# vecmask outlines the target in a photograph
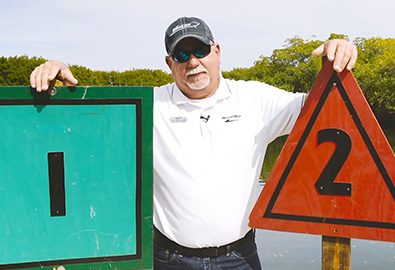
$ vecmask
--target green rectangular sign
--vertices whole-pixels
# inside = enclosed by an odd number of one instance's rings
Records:
[[[153,92],[151,87],[59,87],[50,93],[38,93],[27,87],[1,87],[0,92],[0,137],[0,168],[2,172],[0,179],[0,269],[148,269],[152,268],[152,180],[153,176],[152,165]]]

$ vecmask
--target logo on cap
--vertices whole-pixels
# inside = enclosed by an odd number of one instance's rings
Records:
[[[180,25],[178,25],[172,29],[172,34],[169,36],[172,36],[179,31],[185,29],[192,28],[196,28],[201,24],[198,22],[194,21],[192,22]]]

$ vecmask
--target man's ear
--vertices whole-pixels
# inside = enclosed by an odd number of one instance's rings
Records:
[[[171,70],[172,70],[172,66],[173,62],[170,56],[166,56],[165,59],[166,64],[167,64],[170,69]]]
[[[221,55],[221,48],[219,44],[220,43],[216,43],[215,45],[214,43],[214,50],[216,54],[220,57]]]

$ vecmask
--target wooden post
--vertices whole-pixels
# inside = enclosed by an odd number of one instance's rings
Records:
[[[328,236],[322,236],[322,270],[351,270],[351,239],[349,238],[332,237]]]

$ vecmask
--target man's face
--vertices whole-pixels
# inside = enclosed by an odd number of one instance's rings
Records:
[[[189,54],[189,59],[183,63],[177,62],[170,56],[166,56],[166,62],[172,72],[173,77],[179,89],[188,97],[192,99],[203,99],[212,96],[218,88],[220,77],[220,47],[218,43],[211,46],[211,52],[206,56],[202,58],[196,57],[193,53]],[[193,38],[186,38],[178,43],[174,51],[180,51],[189,53],[202,46],[202,42]]]

